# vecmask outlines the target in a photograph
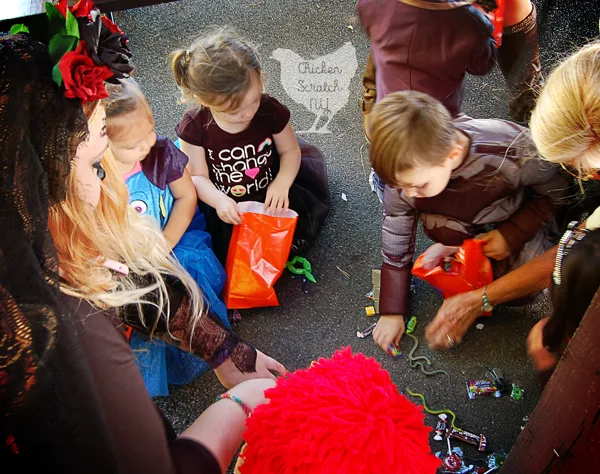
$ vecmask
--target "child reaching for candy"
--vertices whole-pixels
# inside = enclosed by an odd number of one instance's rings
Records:
[[[242,222],[236,203],[249,200],[263,202],[266,209],[275,213],[291,208],[299,215],[293,246],[295,253],[304,250],[314,240],[329,209],[329,201],[325,163],[320,151],[305,143],[299,144],[291,127],[289,109],[263,91],[260,62],[254,50],[240,39],[223,31],[198,39],[189,49],[176,50],[172,55],[172,70],[183,100],[195,103],[195,107],[186,113],[176,129],[181,141],[181,148],[190,158],[188,166],[199,198],[206,204],[207,225],[213,239],[217,256],[224,263],[233,226]]]

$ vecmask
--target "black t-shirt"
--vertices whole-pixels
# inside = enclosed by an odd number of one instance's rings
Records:
[[[263,200],[268,186],[274,178],[279,168],[279,156],[272,136],[283,131],[290,119],[290,111],[278,101],[267,94],[263,94],[259,108],[247,129],[239,133],[232,134],[220,129],[208,108],[194,109],[187,112],[176,128],[177,135],[186,142],[205,149],[210,179],[217,188],[236,201]]]

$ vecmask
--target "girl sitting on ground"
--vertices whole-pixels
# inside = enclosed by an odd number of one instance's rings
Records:
[[[165,238],[180,263],[190,274],[201,289],[205,301],[224,326],[230,330],[226,308],[220,297],[225,280],[225,271],[212,251],[210,235],[205,231],[204,216],[198,212],[196,192],[186,166],[188,162],[187,156],[176,147],[170,139],[156,134],[154,119],[148,101],[133,78],[121,79],[119,84],[109,87],[109,97],[106,109],[107,119],[106,123],[110,147],[120,173],[127,184],[130,205],[139,213],[151,216],[160,224]],[[132,348],[136,349],[137,361],[151,396],[168,396],[168,384],[187,384],[210,368],[207,364],[193,355],[163,342],[153,342],[145,335],[133,331],[130,341]]]
[[[172,70],[183,100],[195,103],[195,107],[186,113],[176,129],[181,141],[181,148],[190,158],[188,167],[199,197],[207,206],[207,225],[215,244],[215,252],[221,261],[225,261],[233,225],[242,223],[236,203],[243,201],[263,201],[267,210],[278,212],[290,208],[298,213],[299,217],[292,248],[296,253],[306,249],[314,240],[329,209],[329,201],[325,162],[319,150],[305,143],[299,144],[291,127],[289,110],[276,99],[263,92],[261,66],[256,52],[239,38],[222,32],[198,39],[189,49],[176,50],[172,55]]]

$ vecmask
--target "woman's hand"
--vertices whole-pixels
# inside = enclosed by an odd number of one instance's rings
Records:
[[[460,294],[449,298],[444,301],[435,318],[426,328],[425,335],[428,345],[433,349],[449,350],[455,344],[459,344],[467,331],[482,312],[482,290],[475,290],[470,292]]]
[[[225,362],[215,369],[215,373],[224,387],[229,388],[233,387],[244,381],[259,378],[264,378],[276,380],[276,376],[271,372],[275,372],[279,376],[285,375],[286,369],[281,363],[257,350],[257,357],[256,361],[255,372],[242,373],[233,363],[229,357]]]
[[[477,240],[481,240],[487,242],[483,245],[482,249],[485,256],[497,260],[502,260],[508,257],[511,253],[511,249],[508,243],[499,230],[493,230],[487,233],[478,235],[474,238]]]
[[[221,220],[229,224],[238,225],[242,223],[242,220],[238,210],[237,203],[232,199],[224,194],[223,194],[221,199],[219,199],[215,208],[218,215]]]
[[[266,199],[264,205],[265,212],[266,211],[274,213],[279,213],[288,209],[289,207],[289,200],[288,195],[290,186],[282,180],[275,179],[270,184],[267,189]]]

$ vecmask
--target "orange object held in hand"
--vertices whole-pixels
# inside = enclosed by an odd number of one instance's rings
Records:
[[[424,268],[423,263],[424,254],[418,257],[412,269],[412,275],[422,279],[440,291],[445,298],[484,287],[493,281],[493,272],[490,260],[484,256],[482,247],[486,242],[478,240],[469,239],[464,241],[462,245],[451,259],[447,259],[446,268],[442,265],[438,265],[428,270]]]
[[[227,279],[224,291],[224,302],[228,309],[241,309],[280,305],[273,286],[283,272],[291,248],[298,215],[291,209],[276,215],[268,214],[264,209],[263,203],[249,201],[238,204],[238,210],[242,218],[242,224],[234,226],[227,257],[226,266]]]

